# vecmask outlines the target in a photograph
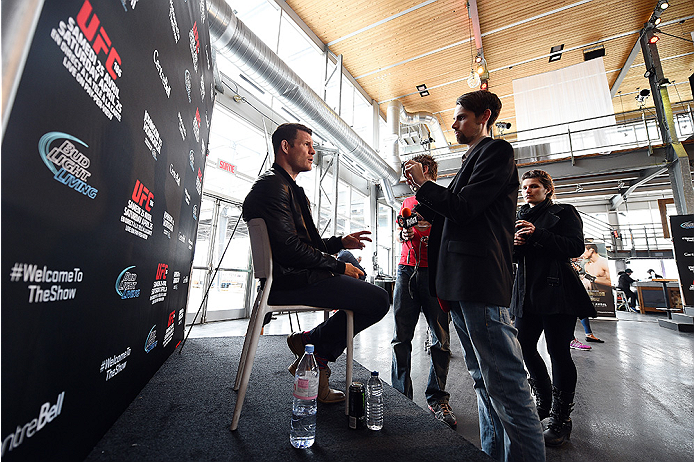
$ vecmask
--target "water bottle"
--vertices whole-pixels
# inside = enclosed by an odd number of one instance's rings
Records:
[[[383,426],[383,385],[380,379],[377,371],[373,371],[367,385],[366,409],[367,427],[372,430],[381,430]]]
[[[293,447],[301,449],[307,448],[313,445],[315,441],[317,401],[317,397],[319,382],[319,370],[314,355],[314,348],[313,344],[307,344],[303,355],[296,370],[293,389],[293,402],[290,437],[290,441]]]

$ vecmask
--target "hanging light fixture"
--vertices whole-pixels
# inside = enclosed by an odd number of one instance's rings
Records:
[[[470,45],[471,63],[471,69],[470,74],[467,80],[467,83],[470,88],[477,88],[481,84],[481,80],[480,75],[474,70],[478,67],[476,65],[475,67],[476,59],[473,55],[472,40],[471,19],[470,17],[468,22],[469,34]],[[483,59],[481,54],[482,53],[478,52],[477,56]]]
[[[476,88],[481,84],[481,80],[479,75],[473,70],[472,69],[469,78],[468,76],[467,82],[470,88]]]

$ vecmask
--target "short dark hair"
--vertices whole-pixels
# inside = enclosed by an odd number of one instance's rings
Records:
[[[437,163],[435,159],[431,155],[425,154],[415,155],[412,160],[419,163],[424,167],[428,167],[428,173],[435,181],[437,178]]]
[[[502,103],[496,94],[486,91],[480,90],[464,94],[456,99],[456,104],[461,106],[465,109],[473,112],[478,117],[482,115],[488,108],[491,112],[491,116],[487,122],[487,128],[491,128],[492,124],[497,120],[502,107]]]
[[[535,170],[531,170],[524,173],[521,178],[521,182],[526,179],[538,179],[544,188],[548,191],[547,198],[552,198],[554,194],[554,186],[552,177],[547,172],[542,170],[537,169]]]
[[[596,244],[591,243],[587,243],[586,242],[585,247],[586,250],[591,249],[598,253],[598,248]]]
[[[282,140],[286,140],[293,146],[294,141],[297,137],[297,132],[302,131],[306,132],[310,135],[312,135],[312,130],[304,125],[299,123],[285,123],[278,126],[272,136],[273,149],[275,154],[277,154],[281,148],[281,144]]]

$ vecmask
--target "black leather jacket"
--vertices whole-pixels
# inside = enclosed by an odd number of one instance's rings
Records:
[[[246,222],[254,218],[263,218],[266,223],[273,256],[273,289],[283,290],[299,288],[345,272],[345,264],[330,255],[336,253],[343,248],[341,237],[321,238],[311,217],[308,200],[302,188],[298,186],[287,172],[276,163],[257,179],[243,203],[243,217]]]

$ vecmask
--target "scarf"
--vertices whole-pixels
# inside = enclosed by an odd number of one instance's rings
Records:
[[[543,202],[532,207],[528,204],[523,205],[519,210],[517,214],[517,219],[528,221],[532,223],[540,216],[541,216],[548,207],[552,205],[552,201],[548,196]]]

